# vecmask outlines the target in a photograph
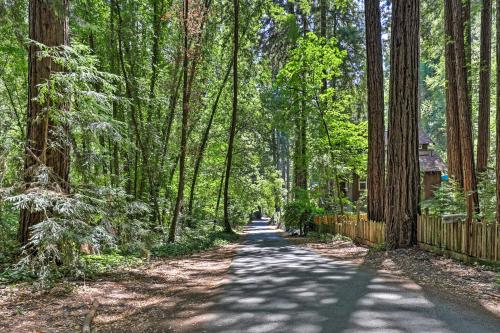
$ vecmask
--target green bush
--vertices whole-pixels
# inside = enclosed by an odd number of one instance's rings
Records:
[[[213,225],[207,223],[198,225],[198,228],[194,229],[186,228],[176,242],[163,244],[153,247],[152,254],[159,257],[172,257],[191,254],[205,250],[222,246],[236,241],[240,238],[238,234],[224,233],[222,227],[216,226],[214,230]]]
[[[466,199],[468,194],[464,193],[463,189],[455,181],[452,180],[442,183],[440,187],[435,190],[433,197],[427,200],[422,203],[422,208],[428,210],[429,214],[436,215],[459,214],[466,214],[467,210]],[[489,170],[488,172],[480,175],[478,185],[478,192],[480,207],[480,214],[476,217],[482,220],[490,221],[494,221],[496,209],[496,184],[494,170]]]
[[[81,262],[86,276],[92,276],[96,274],[104,273],[109,272],[116,268],[121,267],[137,265],[143,262],[143,259],[133,256],[126,256],[115,253],[110,254],[82,255]]]
[[[322,213],[321,209],[316,207],[308,198],[302,198],[290,202],[285,205],[284,210],[284,220],[286,228],[299,229],[301,235],[307,234],[308,231],[312,230],[313,219],[315,215],[318,215]]]
[[[18,219],[19,219],[18,213],[8,205],[2,204],[0,201],[0,272],[8,266],[14,262],[16,256],[19,254],[19,245],[16,239],[17,230],[19,223]]]

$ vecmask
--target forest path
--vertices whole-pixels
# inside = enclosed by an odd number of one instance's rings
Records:
[[[255,221],[246,228],[246,238],[231,266],[228,283],[224,287],[216,303],[205,315],[206,323],[200,332],[298,332],[303,333],[334,332],[498,332],[500,319],[481,309],[449,296],[426,292],[410,280],[402,279],[389,274],[368,269],[348,261],[338,261],[324,257],[309,249],[291,244],[279,234],[275,227],[270,226],[264,221]]]

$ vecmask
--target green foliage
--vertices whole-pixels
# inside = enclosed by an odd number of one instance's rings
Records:
[[[435,215],[458,214],[462,214],[467,211],[466,206],[466,202],[465,195],[463,191],[458,184],[451,180],[450,181],[441,183],[441,186],[434,191],[434,196],[421,204],[422,208],[428,210],[430,214]]]
[[[29,209],[35,213],[42,213],[46,217],[39,223],[32,227],[30,242],[25,246],[19,266],[42,281],[48,281],[55,276],[69,274],[78,277],[82,272],[82,264],[80,257],[83,248],[88,248],[95,252],[106,251],[119,248],[126,253],[138,252],[147,243],[145,239],[148,235],[145,228],[148,222],[148,207],[138,202],[130,201],[126,194],[122,191],[110,188],[100,188],[92,190],[81,191],[71,195],[66,195],[40,187],[27,192],[9,197],[8,201],[19,209]]]
[[[162,244],[154,247],[152,250],[153,255],[160,257],[172,257],[192,254],[198,252],[226,245],[237,241],[241,237],[237,234],[227,233],[223,232],[223,228],[220,226],[215,226],[208,223],[201,225],[199,225],[197,229],[192,229],[186,228],[176,242],[172,243]]]
[[[443,182],[439,188],[434,191],[434,196],[426,201],[422,202],[422,208],[428,210],[430,214],[437,215],[460,214],[467,214],[466,195],[459,185],[452,180],[447,182]],[[494,221],[496,214],[496,183],[493,170],[489,170],[479,178],[478,187],[478,193],[480,205],[480,213],[476,218],[489,222]]]
[[[314,216],[322,213],[322,210],[320,209],[306,197],[292,201],[286,204],[284,208],[284,215],[283,219],[286,227],[291,228],[299,229],[301,233],[307,233],[306,229],[311,227],[313,220]]]
[[[380,244],[375,244],[375,245],[370,247],[370,251],[375,252],[384,252],[388,250],[390,250],[389,249],[386,243],[378,243]]]
[[[111,272],[115,269],[130,266],[135,266],[140,264],[143,262],[142,259],[135,256],[126,256],[115,253],[110,254],[83,255],[81,258],[81,264],[86,277],[91,277],[97,274],[99,274]]]
[[[16,239],[18,224],[18,215],[14,209],[9,205],[2,203],[0,198],[0,271],[2,271],[3,267],[8,266],[12,263],[13,259],[15,258],[19,251],[18,246]]]

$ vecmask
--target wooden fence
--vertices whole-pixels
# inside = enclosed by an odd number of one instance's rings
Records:
[[[457,259],[468,261],[478,259],[498,263],[500,256],[500,226],[485,221],[481,222],[474,221],[468,225],[466,222],[458,220],[450,222],[445,222],[440,217],[432,216],[422,215],[418,217],[417,226],[417,239],[421,247],[427,250],[435,251],[449,255]]]
[[[335,215],[317,216],[314,221],[319,232],[326,232],[334,234],[340,234],[362,243],[372,246],[378,244],[384,243],[385,228],[385,224],[381,222],[369,221],[365,213],[360,215]]]
[[[467,232],[467,222],[456,220],[451,222],[443,221],[442,217],[420,215],[417,222],[417,239],[419,246],[423,249],[448,255],[457,259],[467,261],[482,260],[498,264],[500,257],[500,225],[495,225],[484,222],[474,222],[469,225],[469,232]],[[370,246],[385,242],[385,224],[382,222],[368,221],[366,214],[341,216],[337,215],[316,216],[314,220],[317,230],[322,233],[340,234]]]

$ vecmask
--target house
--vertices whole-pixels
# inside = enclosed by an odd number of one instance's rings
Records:
[[[443,161],[439,155],[430,147],[433,143],[429,136],[421,129],[419,131],[419,159],[420,171],[423,176],[422,185],[422,199],[426,200],[433,196],[434,187],[435,188],[440,186],[442,173],[447,169],[447,165]]]
[[[438,154],[431,148],[434,143],[428,135],[421,129],[419,129],[419,162],[421,175],[422,197],[423,200],[429,199],[433,194],[434,188],[441,186],[441,177],[443,172],[447,170],[447,166]],[[346,195],[354,202],[359,192],[366,191],[366,180],[362,178],[359,182],[359,191],[353,191],[353,184],[346,184]],[[385,139],[387,144],[387,131]]]

